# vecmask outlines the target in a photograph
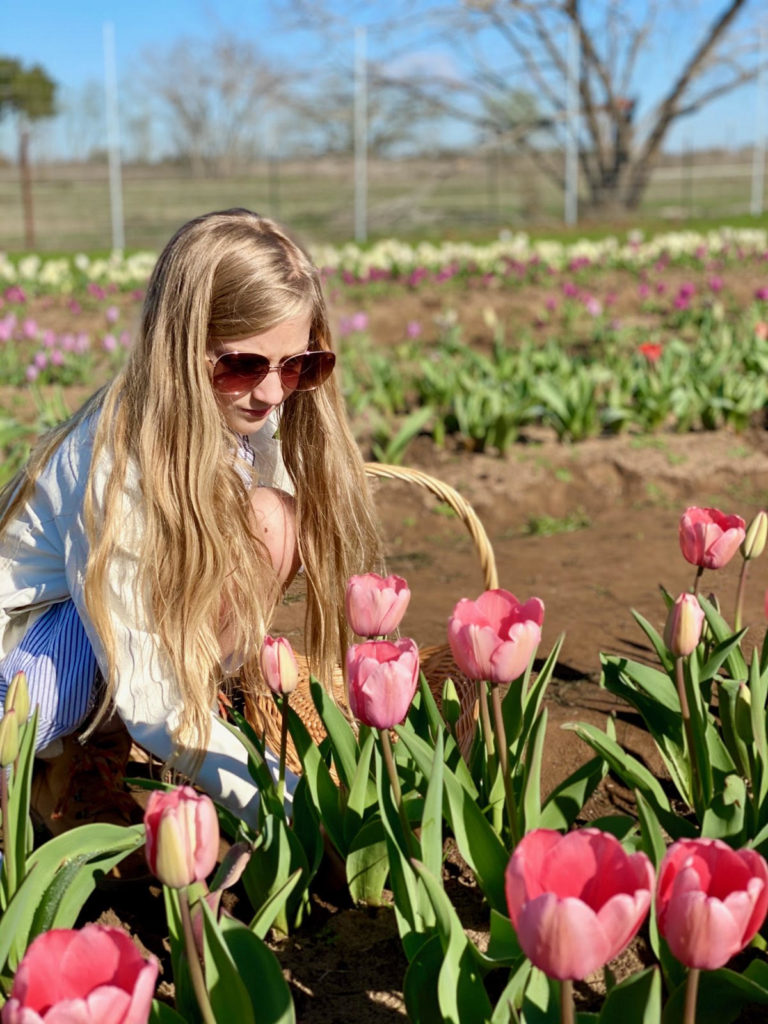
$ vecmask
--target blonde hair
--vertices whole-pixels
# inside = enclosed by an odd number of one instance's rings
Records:
[[[223,677],[219,639],[223,625],[245,659],[241,674],[243,686],[253,686],[258,676],[258,652],[281,592],[265,548],[254,534],[249,495],[237,464],[238,439],[227,427],[210,384],[205,358],[213,340],[235,340],[259,334],[292,317],[310,317],[310,348],[332,348],[319,274],[306,253],[276,223],[241,208],[204,215],[182,226],[161,253],[148,285],[138,338],[119,377],[41,446],[29,462],[21,490],[17,483],[2,518],[6,522],[29,491],[38,472],[76,423],[101,406],[85,503],[85,522],[91,547],[85,580],[86,604],[107,656],[107,703],[115,685],[115,643],[108,609],[109,569],[122,535],[126,481],[132,466],[138,471],[142,498],[142,539],[138,555],[136,594],[181,692],[182,706],[176,743],[205,750],[210,732],[210,713]],[[280,425],[283,459],[295,489],[298,546],[307,581],[305,644],[311,669],[327,686],[350,638],[343,608],[348,575],[377,566],[380,556],[378,533],[361,457],[348,426],[338,381],[333,374],[317,391],[290,394],[283,406]],[[105,454],[112,462],[104,495],[94,493],[94,468]]]

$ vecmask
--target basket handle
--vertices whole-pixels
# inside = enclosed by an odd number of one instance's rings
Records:
[[[498,576],[494,552],[484,526],[470,504],[451,486],[420,470],[399,466],[377,463],[365,463],[365,472],[369,476],[385,479],[392,479],[415,483],[429,491],[452,508],[464,523],[474,542],[480,561],[486,589],[498,589]]]

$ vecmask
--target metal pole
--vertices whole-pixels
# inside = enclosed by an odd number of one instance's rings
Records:
[[[356,27],[355,33],[354,94],[354,223],[355,241],[364,243],[367,238],[367,86],[366,63],[366,27]]]
[[[109,179],[113,250],[122,252],[125,247],[125,241],[122,184],[116,72],[114,33],[114,25],[107,21],[103,26],[103,35],[108,153]]]
[[[567,60],[566,103],[566,137],[564,219],[566,224],[573,225],[577,222],[578,190],[578,120],[579,116],[578,83],[580,71],[580,49],[576,25],[570,24],[569,29]]]
[[[757,216],[763,213],[765,160],[765,143],[766,139],[765,122],[766,92],[768,88],[768,75],[766,71],[765,62],[768,55],[768,30],[764,23],[760,29],[759,64],[760,69],[757,84],[756,113],[756,131],[753,149],[753,158],[750,214]]]

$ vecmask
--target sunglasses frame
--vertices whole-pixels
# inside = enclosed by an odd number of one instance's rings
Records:
[[[236,350],[224,352],[215,357],[205,356],[211,365],[212,371],[211,381],[213,389],[218,394],[233,397],[237,397],[258,386],[267,378],[268,374],[274,371],[278,372],[282,386],[293,391],[303,392],[314,390],[321,386],[328,378],[333,371],[336,359],[335,353],[328,349],[308,349],[303,352],[284,357],[278,364],[269,364],[266,356],[256,353],[240,352]],[[262,376],[234,391],[224,390],[217,388],[215,370],[218,363],[223,359],[232,356],[243,356],[262,359],[268,364]],[[321,381],[308,387],[293,386],[286,384],[283,380],[282,372],[286,364],[295,359],[302,359],[308,356],[318,356],[331,357],[332,361],[327,374]]]

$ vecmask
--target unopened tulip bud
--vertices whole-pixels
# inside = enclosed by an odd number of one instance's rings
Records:
[[[18,756],[19,750],[19,740],[18,719],[16,711],[12,709],[5,713],[0,724],[0,767],[4,768],[12,764]]]
[[[676,600],[669,611],[664,632],[664,641],[666,646],[675,657],[684,657],[690,655],[697,646],[700,640],[705,616],[696,596],[690,593],[682,593]]]
[[[197,881],[204,881],[215,866],[219,845],[219,831],[217,814],[213,803],[208,796],[196,793],[189,785],[169,791],[153,791],[148,800],[144,818],[146,833],[146,854],[149,867],[162,883],[173,888],[181,888]]]
[[[453,681],[450,677],[444,681],[442,692],[442,715],[447,724],[451,726],[455,726],[460,716],[461,710],[461,706],[457,691]]]
[[[735,724],[737,735],[746,743],[751,745],[754,741],[754,736],[752,724],[751,699],[751,692],[748,685],[744,682],[741,682],[738,689],[735,706]]]
[[[274,638],[266,635],[260,653],[260,667],[265,680],[273,692],[278,695],[288,695],[296,689],[299,679],[298,665],[292,648],[288,640],[284,637]]]
[[[768,513],[764,510],[760,510],[750,524],[746,532],[745,538],[741,546],[741,553],[745,561],[760,557],[764,550],[768,539]]]
[[[13,677],[10,685],[6,693],[4,705],[4,710],[7,712],[12,709],[16,711],[19,722],[25,722],[29,716],[30,704],[29,695],[25,672],[19,671]]]

